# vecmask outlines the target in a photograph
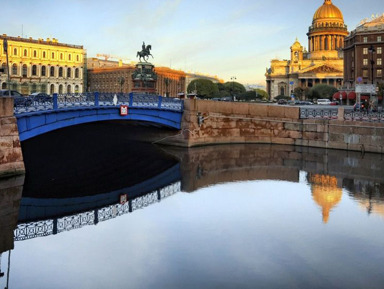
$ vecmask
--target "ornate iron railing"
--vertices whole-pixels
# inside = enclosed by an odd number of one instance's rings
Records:
[[[82,212],[77,214],[54,219],[42,220],[34,222],[19,224],[14,231],[14,240],[19,241],[26,240],[38,237],[42,237],[84,227],[84,226],[95,225],[99,222],[109,220],[148,206],[155,203],[159,202],[163,199],[172,196],[181,190],[181,182],[177,182],[139,197],[129,200],[123,204],[118,203],[105,207],[91,211]]]
[[[338,113],[338,108],[305,108],[301,107],[300,110],[300,119],[309,119],[313,118],[318,119],[337,119]]]
[[[148,108],[178,111],[183,111],[183,101],[176,98],[166,98],[156,95],[132,93],[128,94],[118,93],[96,93],[68,94],[55,94],[50,98],[44,101],[36,101],[30,98],[26,98],[26,102],[16,104],[14,108],[14,113],[18,114],[41,111],[57,110],[69,108],[105,107],[118,107],[121,105],[126,105],[131,108]]]
[[[359,111],[355,111],[351,109],[347,110],[344,110],[344,119],[347,120],[361,121],[378,122],[384,122],[384,111],[376,112]]]

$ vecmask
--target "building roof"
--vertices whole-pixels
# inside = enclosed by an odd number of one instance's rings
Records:
[[[313,23],[325,20],[337,20],[343,22],[344,22],[343,17],[343,15],[339,9],[339,8],[332,4],[332,0],[325,0],[322,6],[317,9],[313,17]]]

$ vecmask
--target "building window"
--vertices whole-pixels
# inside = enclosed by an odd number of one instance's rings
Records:
[[[366,55],[368,54],[368,48],[363,48],[363,54]]]
[[[22,75],[23,77],[27,77],[27,66],[25,63],[22,67]]]
[[[12,67],[12,75],[17,75],[18,73],[17,64],[13,64]]]
[[[377,65],[381,65],[380,66],[382,65],[382,60],[383,59],[379,58],[377,60]]]
[[[70,78],[71,76],[71,68],[67,68],[67,78]]]
[[[36,59],[37,55],[37,51],[35,49],[33,52],[33,57],[35,57]]]
[[[77,67],[75,70],[75,78],[79,78],[79,70]]]
[[[32,67],[32,75],[35,76],[37,75],[37,67],[38,66],[34,65]]]
[[[63,94],[63,86],[61,83],[59,86],[59,94]]]
[[[363,77],[366,78],[368,77],[368,70],[364,69],[366,70],[363,70]]]
[[[77,61],[79,61],[79,55],[77,55],[76,58]]]
[[[382,41],[382,37],[381,36],[377,36],[377,42],[381,42]]]
[[[69,54],[68,57],[69,61],[71,61],[71,54]]]
[[[382,77],[382,70],[381,69],[377,69],[377,77]]]
[[[28,50],[24,49],[24,54],[23,52],[24,57],[27,57],[28,55],[27,51]]]
[[[61,66],[59,69],[59,77],[63,77],[63,69]]]
[[[368,39],[367,37],[363,37],[363,42],[366,43],[367,43]]]
[[[368,65],[368,59],[363,59],[363,65]]]
[[[55,54],[56,53],[52,52],[51,57],[53,60],[55,58]]]
[[[43,58],[46,58],[46,53],[47,52],[43,51]]]
[[[14,56],[17,56],[17,48],[14,48],[13,53]]]
[[[382,47],[377,47],[377,54],[382,54]]]
[[[46,68],[47,67],[43,66],[41,68],[41,76],[46,76]]]
[[[50,69],[50,76],[53,77],[55,76],[54,69],[53,65]]]
[[[60,56],[60,60],[63,60],[63,54],[61,52]]]

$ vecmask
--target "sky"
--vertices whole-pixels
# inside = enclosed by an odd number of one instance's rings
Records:
[[[323,4],[325,0],[298,0],[294,1],[272,0],[263,1],[247,0],[150,0],[133,1],[129,0],[68,0],[64,1],[50,0],[0,0],[2,16],[0,20],[0,33],[15,36],[38,38],[56,38],[61,43],[81,45],[86,49],[88,57],[94,57],[98,54],[106,54],[125,59],[127,63],[139,61],[136,55],[141,49],[143,41],[152,46],[151,54],[155,57],[150,61],[157,67],[164,66],[189,72],[195,72],[218,77],[226,82],[234,78],[243,85],[252,84],[265,85],[265,72],[272,59],[288,59],[290,55],[290,47],[297,38],[303,46],[307,47],[307,33],[315,11]],[[361,20],[384,12],[383,0],[332,0],[333,4],[339,8],[344,16],[344,21],[350,31],[356,28]]]

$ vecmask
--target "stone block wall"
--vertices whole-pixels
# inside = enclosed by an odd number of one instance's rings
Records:
[[[382,153],[384,140],[384,124],[378,123],[351,121],[345,121],[343,117],[344,113],[343,107],[339,107],[338,119],[333,120],[325,119],[299,119],[300,107],[290,106],[283,106],[268,104],[240,103],[212,101],[206,100],[188,100],[184,104],[184,111],[181,131],[176,137],[170,138],[162,143],[188,147],[213,144],[242,143],[259,143],[296,145],[310,147],[329,148]]]
[[[13,113],[13,99],[8,97],[0,97],[0,177],[6,175],[21,174],[25,172],[25,170],[19,136],[17,125],[17,121]]]
[[[0,178],[0,253],[13,249],[14,245],[14,237],[13,232],[17,225],[18,216],[24,181],[24,175],[20,175],[7,178]]]

